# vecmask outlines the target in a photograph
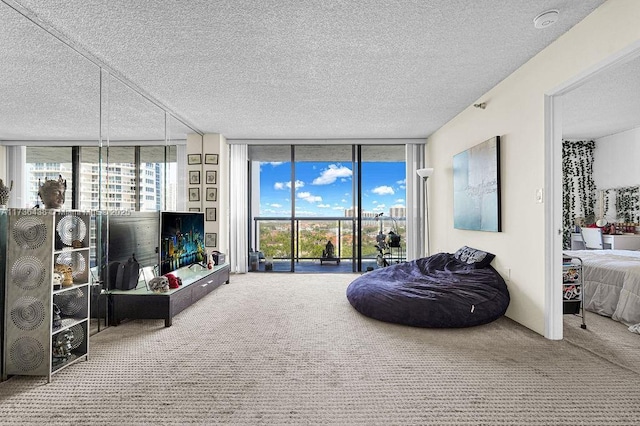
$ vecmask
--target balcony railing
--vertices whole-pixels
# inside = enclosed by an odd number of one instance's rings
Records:
[[[254,228],[252,248],[260,252],[267,258],[282,260],[316,260],[321,258],[327,242],[331,241],[334,246],[335,256],[340,259],[357,261],[357,250],[358,234],[361,234],[362,244],[361,251],[362,259],[375,259],[379,252],[376,246],[380,238],[387,239],[390,231],[400,236],[400,247],[395,247],[394,256],[404,260],[404,256],[406,244],[406,223],[405,218],[398,218],[382,217],[377,219],[373,218],[363,218],[361,228],[358,233],[357,220],[351,217],[307,217],[301,218],[279,217],[255,217],[254,222]]]

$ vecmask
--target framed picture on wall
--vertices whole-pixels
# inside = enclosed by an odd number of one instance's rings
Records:
[[[200,184],[200,171],[198,170],[191,170],[193,171],[189,171],[189,184],[194,185]]]
[[[198,165],[202,163],[201,154],[188,154],[188,164],[191,165]]]
[[[200,208],[198,207],[190,207],[189,210],[191,212],[200,212]]]
[[[217,233],[205,233],[205,246],[208,247],[216,247],[217,245]]]
[[[218,154],[205,154],[205,164],[209,164],[216,165],[218,164]]]
[[[214,206],[213,208],[206,208],[205,213],[206,211],[206,221],[216,221],[217,215],[217,210]]]
[[[207,187],[206,190],[206,201],[217,201],[217,188],[213,187]]]
[[[501,187],[500,164],[500,137],[496,136],[453,156],[453,210],[454,228],[459,229],[496,232],[501,232]]]
[[[197,202],[200,201],[200,188],[194,187],[196,188],[189,188],[189,201],[193,201]]]
[[[206,170],[206,184],[216,184],[217,182],[217,171],[212,170],[208,170],[207,172]]]

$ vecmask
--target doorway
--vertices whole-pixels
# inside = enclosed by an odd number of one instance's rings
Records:
[[[563,312],[562,299],[558,295],[562,294],[562,282],[555,277],[562,276],[563,225],[562,196],[562,140],[572,131],[574,139],[579,131],[585,131],[580,136],[585,137],[589,134],[613,133],[640,127],[640,103],[635,99],[640,90],[640,79],[636,78],[627,79],[624,85],[620,85],[620,80],[611,76],[620,73],[635,76],[640,65],[640,42],[636,42],[627,48],[613,55],[581,74],[559,86],[547,95],[545,101],[545,187],[547,188],[545,213],[547,250],[546,269],[545,274],[546,288],[545,337],[552,339],[563,339]],[[594,104],[598,104],[598,109],[594,111]],[[579,122],[587,124],[580,128]],[[597,93],[588,91],[597,89]],[[590,103],[583,100],[590,99]]]

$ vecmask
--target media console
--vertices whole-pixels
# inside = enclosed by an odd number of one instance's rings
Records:
[[[124,319],[164,319],[166,328],[171,326],[173,317],[224,283],[229,283],[229,276],[230,268],[228,264],[215,265],[211,271],[199,265],[177,269],[171,273],[182,279],[183,285],[164,293],[158,293],[148,290],[143,281],[135,289],[123,291],[116,290],[108,291],[111,305],[110,323],[117,325]]]

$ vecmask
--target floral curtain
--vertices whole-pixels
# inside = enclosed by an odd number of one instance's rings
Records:
[[[563,248],[570,248],[571,234],[577,218],[583,218],[585,223],[591,223],[595,220],[594,209],[596,197],[596,189],[592,174],[595,145],[595,141],[563,141],[562,150],[563,196]]]

